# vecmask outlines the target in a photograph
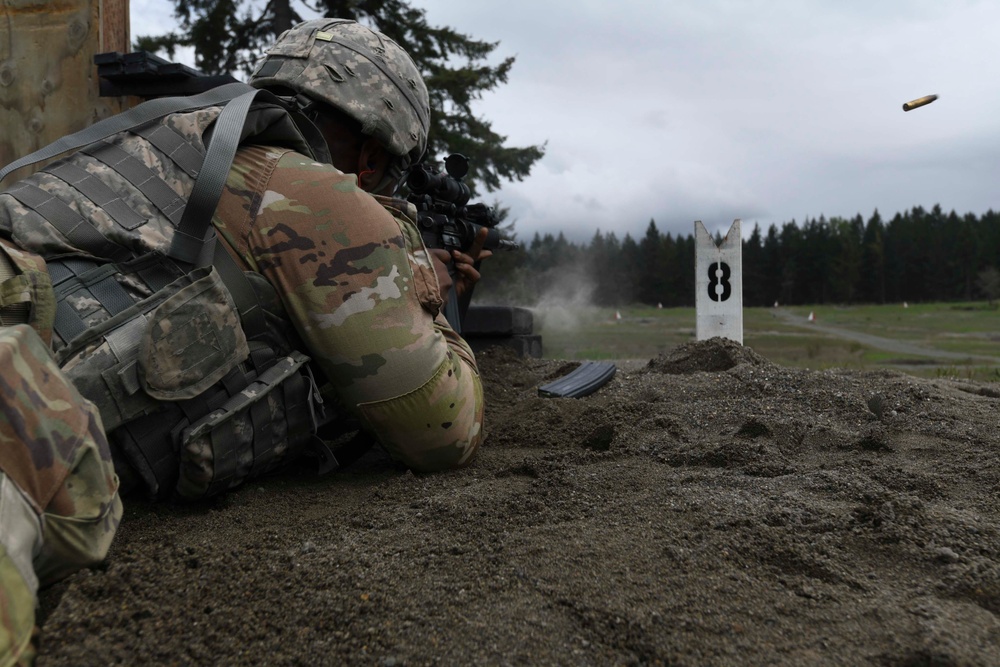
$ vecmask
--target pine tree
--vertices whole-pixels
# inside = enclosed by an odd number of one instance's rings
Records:
[[[172,58],[178,46],[195,48],[195,66],[207,74],[238,73],[249,75],[256,60],[282,31],[301,21],[319,15],[356,20],[379,30],[394,40],[411,55],[424,77],[429,90],[432,116],[427,159],[458,151],[470,159],[470,173],[466,180],[474,188],[477,183],[492,192],[501,186],[501,180],[520,181],[528,175],[533,164],[544,155],[544,145],[517,147],[508,146],[506,137],[494,131],[489,121],[473,114],[472,103],[507,80],[514,58],[510,56],[494,66],[487,61],[499,43],[478,40],[449,28],[428,25],[424,9],[414,7],[406,0],[268,0],[263,9],[248,0],[173,0],[181,31],[158,36],[139,36],[136,47],[148,51],[164,51]]]
[[[759,224],[755,223],[749,239],[742,241],[743,299],[745,306],[758,306],[767,305],[767,297],[764,292],[763,275],[763,255],[764,251]]]
[[[861,285],[860,299],[869,303],[885,303],[886,282],[885,269],[885,249],[883,240],[885,229],[880,216],[876,208],[866,225],[862,242]]]

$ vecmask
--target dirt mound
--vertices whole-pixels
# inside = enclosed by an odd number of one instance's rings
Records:
[[[725,341],[686,344],[634,371],[623,366],[609,385],[582,399],[541,398],[536,388],[574,369],[574,363],[518,358],[502,349],[479,355],[487,396],[487,443],[473,466],[452,473],[414,476],[373,452],[348,469],[323,478],[297,469],[202,505],[183,507],[131,503],[105,568],[76,575],[44,595],[40,665],[120,664],[519,665],[996,665],[1000,651],[1000,398],[995,385],[920,379],[892,372],[807,371],[777,367],[750,350]]]
[[[650,361],[647,367],[652,371],[670,374],[686,374],[696,372],[716,372],[725,371],[741,364],[749,364],[755,366],[763,366],[771,363],[749,348],[727,339],[713,338],[708,340],[687,343],[674,348],[666,354],[662,354]]]

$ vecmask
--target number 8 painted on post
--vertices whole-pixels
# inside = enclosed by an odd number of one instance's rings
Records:
[[[741,344],[743,340],[742,301],[742,253],[741,221],[736,219],[719,245],[699,220],[695,222],[696,282],[696,340],[705,340],[715,337],[727,338]]]
[[[724,262],[716,262],[711,264],[708,271],[710,280],[708,290],[709,297],[714,301],[720,301],[724,302],[730,298],[732,290],[729,280],[731,273],[728,264]],[[718,293],[717,287],[721,284],[723,288],[721,296]]]

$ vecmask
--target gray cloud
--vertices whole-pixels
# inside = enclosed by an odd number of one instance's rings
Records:
[[[456,0],[427,0],[413,3],[424,8],[431,23],[448,25],[477,38],[500,42],[496,58],[517,56],[508,84],[485,96],[475,109],[514,145],[547,143],[547,154],[525,181],[506,185],[497,195],[509,206],[520,236],[562,231],[573,240],[589,241],[596,230],[641,236],[652,217],[661,230],[689,234],[696,218],[724,232],[734,217],[744,219],[744,230],[811,217],[869,215],[877,208],[884,218],[918,205],[979,214],[998,206],[993,183],[1000,161],[1000,89],[994,36],[1000,21],[1000,3],[966,0],[891,2],[812,0],[680,0],[653,4],[645,0],[473,3]],[[132,0],[133,33],[162,31],[166,20],[143,6],[169,4]],[[931,106],[903,113],[902,102],[930,93],[941,95]]]

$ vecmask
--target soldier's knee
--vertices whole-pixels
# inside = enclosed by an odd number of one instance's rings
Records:
[[[35,610],[39,583],[33,568],[33,554],[41,547],[41,523],[33,505],[4,473],[0,472],[0,664],[30,664],[34,652],[32,642],[35,625]]]
[[[0,377],[4,386],[0,407],[0,432],[7,444],[0,451],[0,468],[29,501],[34,512],[45,517],[41,547],[35,550],[35,571],[43,585],[102,559],[107,551],[121,515],[121,503],[117,496],[118,481],[113,468],[109,447],[96,407],[81,396],[59,369],[46,346],[30,327],[22,325],[0,329]]]

